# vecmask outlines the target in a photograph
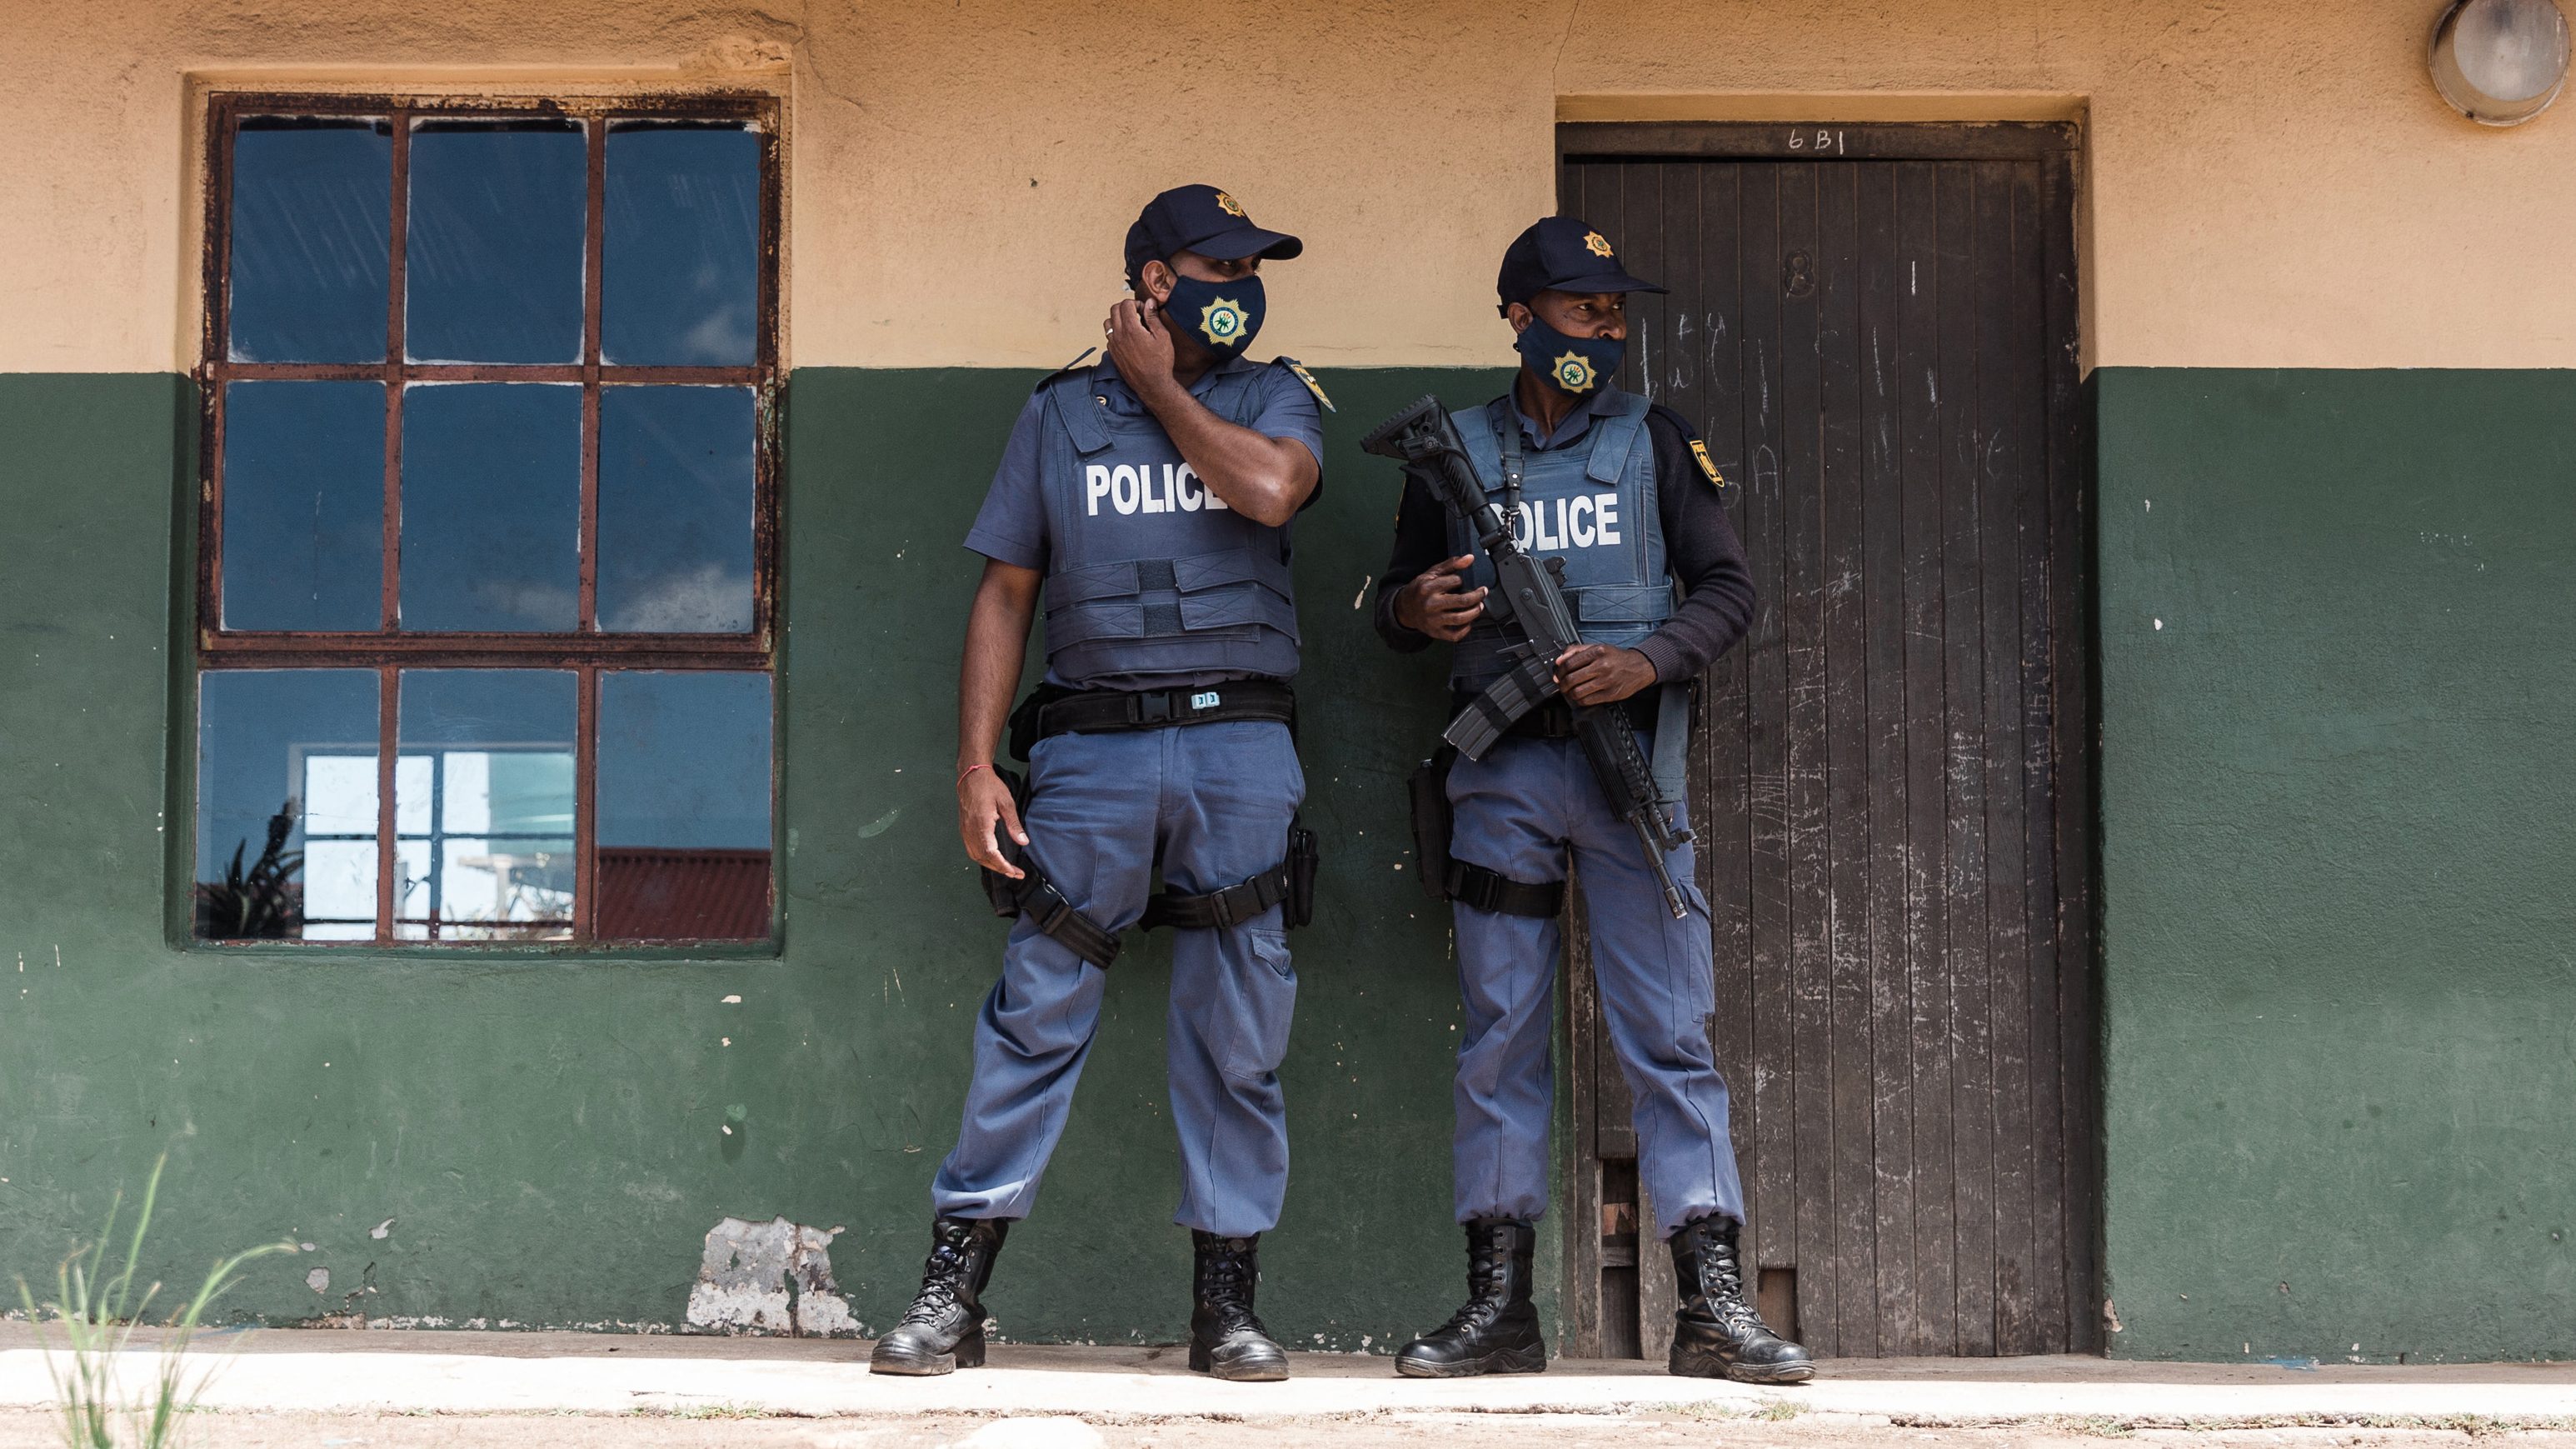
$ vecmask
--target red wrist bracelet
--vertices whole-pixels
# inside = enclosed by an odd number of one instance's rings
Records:
[[[956,778],[956,783],[961,785],[966,778],[977,770],[985,770],[994,768],[990,763],[980,763],[969,766],[958,774]]]

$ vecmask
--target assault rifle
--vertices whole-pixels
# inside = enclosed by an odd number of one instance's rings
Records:
[[[1497,583],[1487,597],[1485,611],[1511,641],[1504,654],[1511,664],[1504,675],[1462,709],[1444,732],[1444,739],[1468,759],[1479,759],[1521,717],[1559,691],[1554,662],[1566,649],[1583,642],[1561,582],[1563,559],[1535,557],[1514,535],[1510,520],[1488,495],[1444,406],[1425,396],[1364,438],[1363,451],[1397,461],[1427,484],[1452,512],[1464,518],[1496,571]],[[1687,916],[1687,903],[1665,866],[1665,854],[1694,838],[1690,830],[1674,826],[1623,708],[1570,704],[1575,729],[1609,804],[1635,831],[1674,919]]]

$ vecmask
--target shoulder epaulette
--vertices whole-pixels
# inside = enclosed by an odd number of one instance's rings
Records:
[[[1721,474],[1694,426],[1675,410],[1662,403],[1652,403],[1649,409],[1649,417],[1658,417],[1676,429],[1699,469],[1711,486],[1723,494],[1731,485]]]
[[[1098,349],[1090,346],[1065,365],[1041,378],[1035,386],[1033,392],[1040,391],[1079,370],[1087,371],[1086,363]]]
[[[1296,360],[1283,355],[1275,358],[1273,365],[1283,367],[1308,389],[1327,412],[1337,412],[1337,409],[1311,373]]]

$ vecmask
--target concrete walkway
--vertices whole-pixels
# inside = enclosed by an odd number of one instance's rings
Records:
[[[1667,1377],[1656,1364],[1561,1360],[1543,1375],[1456,1381],[1401,1380],[1385,1357],[1297,1353],[1288,1383],[1232,1386],[1187,1372],[1178,1348],[997,1346],[987,1367],[922,1381],[868,1375],[863,1344],[847,1341],[540,1334],[267,1330],[202,1340],[223,1362],[203,1400],[208,1409],[277,1413],[576,1414],[697,1413],[879,1419],[906,1416],[1071,1416],[1107,1423],[1209,1419],[1242,1421],[1420,1414],[1694,1415],[1731,1418],[1813,1412],[1901,1425],[1988,1425],[2088,1421],[2129,1426],[2510,1424],[2576,1427],[2576,1365],[2485,1365],[2410,1367],[2138,1364],[2072,1357],[1995,1360],[1846,1360],[1826,1363],[1814,1384],[1785,1390]],[[28,1324],[0,1324],[0,1408],[47,1404],[52,1386]],[[128,1381],[144,1382],[152,1365],[137,1362]]]

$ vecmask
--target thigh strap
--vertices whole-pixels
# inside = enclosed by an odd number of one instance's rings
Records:
[[[1553,918],[1561,913],[1566,882],[1528,883],[1513,880],[1487,868],[1454,859],[1448,863],[1444,884],[1449,899],[1484,911],[1538,918]]]
[[[1286,860],[1235,885],[1204,894],[1186,895],[1167,890],[1151,896],[1140,922],[1142,928],[1208,929],[1227,928],[1251,920],[1289,898],[1290,863]]]

